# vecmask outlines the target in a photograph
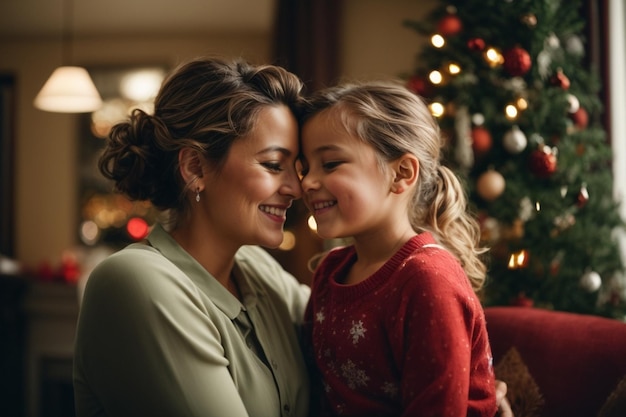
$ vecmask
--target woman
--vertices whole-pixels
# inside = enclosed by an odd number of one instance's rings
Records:
[[[167,215],[161,225],[156,225],[145,243],[133,244],[103,261],[91,274],[86,287],[77,330],[74,373],[76,411],[78,416],[305,416],[308,411],[309,385],[296,331],[310,291],[285,272],[264,250],[249,245],[276,247],[282,242],[286,209],[302,194],[294,166],[298,151],[298,127],[296,117],[302,86],[300,79],[281,68],[203,58],[180,66],[164,83],[156,99],[154,116],[135,109],[129,121],[114,126],[100,161],[102,174],[114,181],[117,190],[134,200],[148,200]]]

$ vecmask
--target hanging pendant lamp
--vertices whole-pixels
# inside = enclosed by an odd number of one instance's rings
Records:
[[[34,100],[34,106],[38,109],[51,112],[78,113],[93,112],[101,107],[102,101],[100,95],[86,69],[81,67],[69,65],[64,65],[55,69]],[[64,12],[62,48],[63,63],[71,61],[67,57],[70,45],[69,33],[71,29],[72,6],[70,0],[64,0]]]

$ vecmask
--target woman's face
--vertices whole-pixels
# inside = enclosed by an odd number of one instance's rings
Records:
[[[288,107],[282,105],[265,107],[260,113],[255,126],[250,134],[234,142],[223,167],[219,172],[210,173],[205,191],[209,193],[208,198],[202,200],[211,219],[210,224],[222,237],[238,245],[253,244],[268,247],[277,247],[282,241],[286,212],[294,199],[300,198],[301,194],[300,182],[295,169],[295,163],[298,153],[298,123]]]

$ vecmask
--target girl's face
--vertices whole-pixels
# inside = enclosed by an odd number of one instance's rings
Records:
[[[293,200],[301,197],[301,188],[295,167],[295,163],[298,153],[298,123],[287,106],[268,106],[262,110],[251,134],[234,142],[222,170],[218,172],[209,173],[206,191],[211,194],[201,200],[210,219],[210,227],[214,228],[224,238],[236,244],[253,244],[276,248],[282,241],[286,212]]]
[[[337,110],[330,110],[321,112],[310,119],[304,124],[301,135],[302,153],[302,186],[305,203],[314,216],[317,224],[317,233],[323,238],[355,237],[384,223],[387,218],[389,200],[388,196],[390,192],[388,176],[381,171],[374,148],[360,139],[347,133],[340,123]]]

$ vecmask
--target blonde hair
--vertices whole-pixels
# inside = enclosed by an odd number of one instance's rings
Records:
[[[441,163],[443,142],[438,124],[431,114],[424,100],[398,83],[387,81],[343,84],[320,91],[309,99],[303,117],[303,122],[317,113],[332,108],[340,112],[342,124],[348,133],[359,138],[370,145],[376,150],[381,163],[394,160],[406,154],[413,154],[419,161],[419,178],[409,206],[409,219],[414,231],[427,230],[459,260],[474,290],[480,289],[485,281],[486,267],[480,256],[488,250],[479,246],[480,230],[476,218],[468,209],[466,193],[457,176],[448,168]]]

